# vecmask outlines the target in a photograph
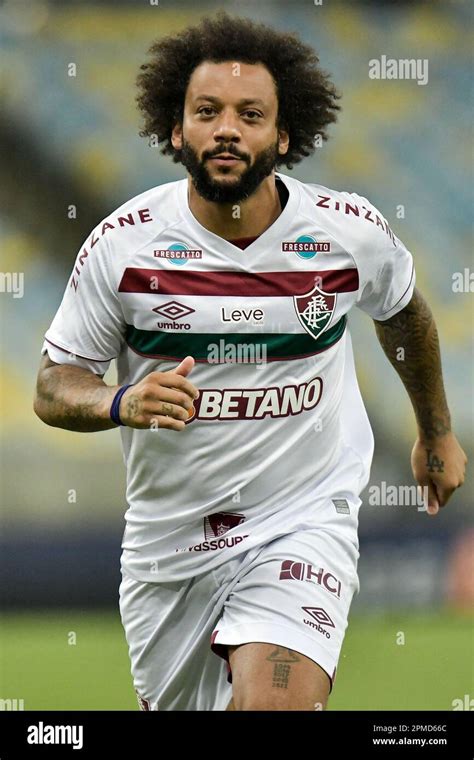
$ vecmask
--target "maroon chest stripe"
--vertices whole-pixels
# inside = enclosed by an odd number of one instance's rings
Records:
[[[338,270],[312,271],[295,271],[245,273],[220,271],[200,272],[188,270],[184,272],[159,269],[126,268],[119,286],[119,292],[203,296],[241,296],[266,297],[291,296],[308,293],[319,280],[319,287],[326,293],[355,291],[360,287],[357,268]]]

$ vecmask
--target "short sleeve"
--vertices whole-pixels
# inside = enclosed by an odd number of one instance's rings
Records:
[[[103,239],[95,250],[85,245],[78,254],[68,283],[58,310],[46,334],[41,353],[48,353],[51,360],[59,364],[69,364],[89,369],[97,374],[105,374],[112,360],[120,354],[125,328],[125,322],[119,300],[111,263],[111,252]]]
[[[384,321],[395,315],[408,304],[412,297],[415,285],[415,269],[412,255],[401,241],[396,237],[380,212],[367,199],[352,193],[343,194],[356,201],[362,212],[362,218],[358,220],[360,234],[355,237],[355,245],[351,252],[359,273],[359,288],[356,305],[375,320]]]

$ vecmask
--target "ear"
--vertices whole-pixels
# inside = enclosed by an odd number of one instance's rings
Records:
[[[174,127],[171,134],[171,142],[173,146],[176,150],[181,150],[183,146],[182,124],[178,122]]]
[[[289,148],[289,133],[283,129],[279,129],[278,132],[278,151],[281,156],[287,153]]]

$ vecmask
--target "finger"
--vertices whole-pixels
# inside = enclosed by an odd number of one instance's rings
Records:
[[[178,432],[182,430],[186,427],[185,421],[180,419],[176,419],[172,417],[160,415],[156,415],[151,418],[149,427],[156,430],[156,429],[160,428],[172,430]]]
[[[150,374],[150,377],[160,385],[166,387],[175,388],[181,390],[193,399],[197,398],[199,394],[197,387],[195,386],[186,378],[173,372],[165,373],[158,372]]]
[[[150,399],[150,403],[152,406],[151,411],[153,412],[164,413],[158,409],[155,411],[155,404],[165,402],[180,406],[188,410],[192,409],[193,405],[193,399],[185,392],[171,388],[161,386],[157,388],[154,397]]]
[[[437,489],[438,498],[440,507],[444,507],[447,503],[451,497],[454,492],[456,487],[440,487],[438,484]]]
[[[170,371],[180,375],[185,376],[190,373],[194,366],[195,362],[194,358],[190,356],[186,356],[181,362],[175,370]]]
[[[155,403],[153,406],[148,412],[150,419],[159,417],[170,418],[177,420],[187,421],[192,414],[192,406],[189,410],[182,407],[183,406],[176,405],[166,401]]]
[[[430,480],[427,484],[428,496],[428,501],[426,505],[428,514],[432,515],[436,515],[439,511],[439,502],[436,489],[434,484]]]
[[[448,486],[444,484],[436,484],[436,491],[438,495],[439,506],[444,507],[448,502],[456,489],[462,486],[463,482],[462,480],[458,480],[457,484]]]

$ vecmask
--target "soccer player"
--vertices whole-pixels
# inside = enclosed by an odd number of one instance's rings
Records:
[[[337,115],[339,96],[313,50],[292,35],[221,13],[154,44],[138,79],[143,132],[188,171],[185,179],[157,186],[130,200],[97,225],[79,253],[59,309],[45,337],[35,399],[35,412],[46,424],[84,433],[120,428],[127,471],[127,510],[121,563],[120,610],[128,644],[135,688],[143,710],[312,710],[325,708],[333,684],[351,602],[359,587],[357,572],[359,494],[368,481],[373,449],[371,429],[358,388],[346,318],[355,305],[372,317],[380,344],[402,380],[413,405],[418,432],[411,456],[414,479],[428,490],[428,514],[436,515],[463,481],[466,458],[451,429],[443,385],[437,331],[430,309],[416,288],[412,256],[377,209],[360,195],[298,180],[275,170],[309,156]],[[102,379],[113,358],[117,360],[118,386],[108,386]]]

